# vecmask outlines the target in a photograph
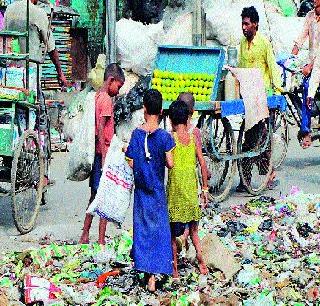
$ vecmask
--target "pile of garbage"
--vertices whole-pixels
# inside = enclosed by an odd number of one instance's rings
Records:
[[[146,292],[144,274],[133,270],[130,255],[132,243],[132,232],[123,231],[121,235],[109,241],[104,248],[97,244],[87,245],[77,245],[50,243],[38,249],[4,255],[0,260],[0,305],[23,305],[41,300],[45,305],[196,305],[296,305],[317,305],[320,301],[320,221],[320,195],[306,194],[294,187],[289,196],[276,200],[269,197],[261,197],[223,211],[217,206],[209,208],[202,221],[199,234],[202,240],[203,255],[211,272],[207,276],[200,275],[194,260],[194,250],[191,246],[187,249],[181,243],[179,261],[180,281],[176,282],[170,277],[158,277],[158,290],[154,295]]]

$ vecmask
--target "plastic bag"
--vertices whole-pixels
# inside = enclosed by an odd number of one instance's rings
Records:
[[[168,29],[162,42],[162,44],[171,45],[192,45],[192,13],[186,13],[182,15],[177,17],[174,22],[172,26]]]
[[[104,81],[104,75],[106,67],[106,55],[104,54],[99,54],[96,64],[95,68],[93,68],[90,72],[88,76],[88,78],[91,84],[97,92],[103,85]]]
[[[279,5],[283,12],[284,16],[289,17],[293,17],[297,15],[297,8],[295,2],[292,0],[279,0]]]
[[[131,193],[133,188],[133,172],[125,159],[125,154],[122,152],[123,144],[117,136],[113,136],[103,169],[102,175],[95,199],[88,208],[87,213],[91,214],[96,213],[101,217],[115,223],[122,224],[125,218],[126,212],[130,204]]]
[[[275,54],[281,55],[281,53],[290,54],[293,47],[294,42],[299,34],[303,31],[304,18],[296,17],[285,17],[275,13],[269,13],[268,16],[270,28],[270,34],[272,38],[272,43]],[[299,53],[299,58],[304,57],[309,54],[305,51],[307,50],[302,50]],[[286,33],[286,35],[280,35],[280,33]]]
[[[75,93],[69,98],[71,101],[69,105],[68,104],[67,112],[63,112],[61,120],[63,123],[63,135],[64,133],[66,139],[70,140],[74,139],[82,120],[87,96],[90,90],[89,86],[82,91]]]
[[[70,146],[69,159],[67,171],[67,179],[74,181],[82,181],[88,178],[90,175],[94,159],[95,151],[95,92],[89,92],[86,98],[86,103],[84,107],[84,111],[82,119],[80,123],[72,145]]]
[[[131,70],[137,74],[145,76],[152,71],[152,65],[157,53],[157,48],[159,43],[164,35],[163,24],[162,22],[155,24],[146,25],[132,20],[122,19],[117,22],[116,32],[117,38],[117,49],[119,58],[121,62],[121,67],[128,70]]]
[[[38,277],[36,276],[26,275],[25,279],[24,280],[24,295],[26,304],[43,301],[41,302],[43,302],[55,300],[60,293],[61,293],[61,289],[59,288],[49,281],[43,278]]]
[[[147,88],[148,90],[151,79],[150,75],[145,77],[140,77],[139,80],[129,92],[127,95],[117,97],[115,102],[114,109],[114,116],[115,124],[118,125],[123,120],[128,122],[132,117],[132,113],[136,110],[139,110],[143,108],[143,96]]]

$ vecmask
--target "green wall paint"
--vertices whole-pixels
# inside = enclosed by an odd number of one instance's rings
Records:
[[[88,45],[91,63],[94,66],[98,54],[103,52],[103,37],[105,32],[104,27],[105,1],[101,0],[72,0],[71,6],[79,12],[80,16],[78,27],[85,27],[89,29]]]

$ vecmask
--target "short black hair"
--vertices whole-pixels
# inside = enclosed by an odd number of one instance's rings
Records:
[[[169,108],[169,117],[173,125],[184,124],[186,125],[188,121],[189,117],[189,112],[188,105],[183,101],[179,101],[179,100],[172,103]]]
[[[182,101],[186,103],[188,107],[189,113],[189,115],[192,115],[194,110],[195,100],[193,94],[189,92],[182,92],[184,93],[180,93],[177,100],[180,101]]]
[[[112,77],[118,81],[122,82],[123,84],[125,81],[125,76],[123,71],[119,64],[115,63],[110,63],[105,70],[104,77],[105,82],[109,77]]]
[[[152,115],[159,115],[161,114],[162,106],[162,96],[160,92],[158,90],[154,89],[149,89],[144,93],[143,100],[143,105],[145,106],[147,114]]]
[[[248,17],[246,18],[250,18],[250,21],[254,23],[259,23],[259,15],[255,7],[253,6],[249,6],[251,7],[247,7],[243,8],[241,15],[242,19]]]

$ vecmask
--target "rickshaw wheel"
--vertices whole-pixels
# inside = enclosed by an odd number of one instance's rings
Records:
[[[217,202],[221,202],[228,196],[233,183],[233,179],[236,169],[236,161],[224,159],[236,153],[236,143],[233,131],[230,123],[227,118],[218,119],[211,116],[205,121],[201,131],[203,147],[204,147],[204,157],[206,161],[209,174],[208,182],[209,190],[209,194],[212,201]],[[217,152],[220,156],[220,160],[217,156]]]
[[[285,113],[281,113],[277,111],[276,110],[273,129],[273,148],[272,157],[273,167],[274,169],[278,169],[281,165],[285,159],[287,155],[289,140],[289,128]]]
[[[44,171],[44,166],[43,159],[37,134],[33,131],[27,131],[22,134],[16,147],[12,163],[11,174],[11,187],[12,211],[14,222],[18,230],[21,234],[25,234],[29,232],[33,229],[39,210],[42,196]]]
[[[240,178],[250,194],[255,195],[260,195],[266,188],[271,174],[273,170],[273,163],[272,159],[273,145],[272,127],[271,120],[267,119],[263,122],[259,122],[251,131],[251,135],[245,138],[245,123],[243,122],[240,128],[238,140],[238,154],[242,154],[246,153],[250,156],[241,158],[237,160]],[[255,152],[258,156],[252,156]],[[258,154],[259,150],[263,151]],[[261,149],[265,148],[265,150]]]

